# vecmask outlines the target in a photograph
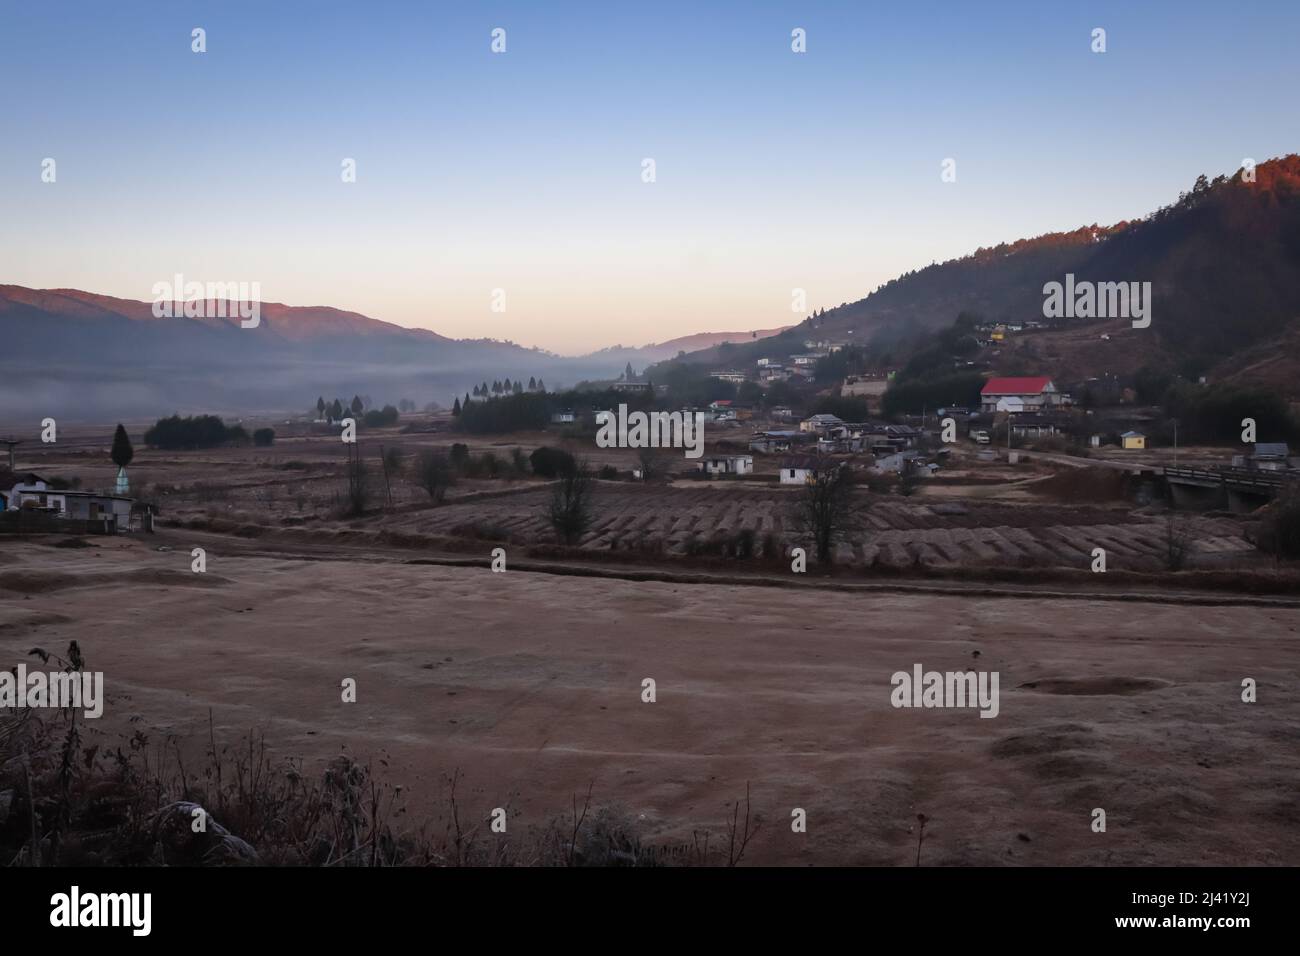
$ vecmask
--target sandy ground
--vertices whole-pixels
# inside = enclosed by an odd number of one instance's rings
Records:
[[[593,804],[623,806],[653,843],[682,844],[700,829],[724,839],[727,806],[750,787],[760,828],[744,859],[753,863],[911,865],[916,858],[916,814],[928,816],[922,862],[942,864],[1297,864],[1300,860],[1299,609],[894,595],[638,582],[370,561],[240,556],[210,547],[207,574],[193,574],[187,550],[155,551],[158,540],[118,538],[77,550],[24,542],[0,542],[0,662],[17,663],[34,644],[61,651],[75,637],[93,669],[105,670],[110,704],[92,733],[206,736],[209,708],[221,740],[261,727],[278,754],[320,763],[344,749],[357,758],[387,759],[389,780],[411,787],[411,816],[439,804],[442,772],[465,772],[464,811],[483,816],[509,801],[515,831],[556,818],[594,780]],[[889,675],[918,663],[935,670],[987,669],[1000,673],[1000,716],[982,720],[974,709],[893,709]],[[1259,703],[1240,702],[1244,677],[1259,681]],[[341,703],[340,681],[357,679],[358,702]],[[807,810],[807,834],[791,832],[791,809]],[[1106,834],[1089,829],[1097,806],[1107,811]],[[657,683],[657,702],[641,702],[642,679]]]

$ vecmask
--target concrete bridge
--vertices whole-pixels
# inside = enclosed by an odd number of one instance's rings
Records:
[[[1275,472],[1233,468],[1204,469],[1166,467],[1163,473],[1175,507],[1208,510],[1216,509],[1242,513],[1253,511],[1279,495],[1284,489],[1295,485],[1300,476],[1287,472]]]

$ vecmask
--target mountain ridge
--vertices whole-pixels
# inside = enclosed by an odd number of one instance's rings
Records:
[[[903,273],[857,301],[811,316],[785,333],[759,342],[697,351],[684,357],[688,363],[745,365],[808,338],[873,345],[880,354],[917,347],[924,337],[950,325],[961,312],[973,312],[992,323],[1043,319],[1043,285],[1072,273],[1078,281],[1152,281],[1154,312],[1150,336],[1124,338],[1130,346],[1143,351],[1145,361],[1211,369],[1241,351],[1273,341],[1293,348],[1289,330],[1300,318],[1300,156],[1291,154],[1255,165],[1253,184],[1239,168],[1232,176],[1202,177],[1175,201],[1147,215],[1106,226],[1088,225],[980,248],[967,255]]]

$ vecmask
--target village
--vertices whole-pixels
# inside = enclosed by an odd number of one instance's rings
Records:
[[[945,568],[1005,578],[1008,569],[1086,571],[1093,545],[1104,545],[1114,571],[1251,570],[1269,563],[1261,514],[1295,488],[1300,469],[1285,442],[1179,446],[1151,440],[1162,427],[1159,410],[1128,402],[1084,408],[1047,376],[982,376],[977,403],[884,413],[893,374],[853,375],[826,385],[813,379],[786,404],[776,404],[751,376],[728,397],[660,412],[673,393],[628,369],[621,380],[553,394],[538,386],[477,388],[458,414],[416,412],[413,401],[378,409],[357,396],[349,408],[319,400],[315,415],[239,423],[231,436],[257,425],[258,438],[204,451],[164,451],[144,443],[130,467],[95,456],[92,434],[55,446],[9,439],[10,468],[0,471],[0,532],[93,534],[191,528],[236,530],[295,541],[350,539],[464,553],[490,542],[602,561],[696,561],[707,558],[774,560],[806,542],[797,514],[803,492],[833,474],[848,477],[861,518],[851,520],[818,568],[933,572]],[[594,489],[580,528],[557,539],[548,516],[555,474],[553,460],[587,467]],[[550,410],[541,428],[479,433],[470,414],[523,403]],[[810,340],[793,359],[819,363],[842,346]],[[431,460],[444,462],[445,478],[436,492],[423,473]],[[811,409],[818,406],[854,409],[853,418]],[[354,419],[357,443],[338,440]],[[223,479],[214,481],[208,464],[221,459]],[[21,470],[14,456],[32,450]],[[754,366],[759,379],[772,364]]]

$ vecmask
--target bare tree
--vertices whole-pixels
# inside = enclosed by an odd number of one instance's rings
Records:
[[[660,477],[664,470],[663,462],[656,450],[649,447],[643,447],[638,450],[637,458],[642,480],[647,481]]]
[[[836,462],[826,462],[813,471],[796,504],[793,523],[797,530],[811,537],[817,561],[823,564],[831,564],[834,545],[858,527],[863,505],[855,498],[852,474],[846,465]]]
[[[744,821],[740,821],[739,814],[740,805],[739,800],[734,804],[732,818],[727,822],[728,832],[728,867],[735,867],[739,864],[750,841],[758,831],[757,822],[751,828],[751,806],[750,785],[747,781],[746,788]]]
[[[1184,521],[1171,512],[1166,518],[1165,543],[1165,564],[1167,570],[1175,572],[1184,570],[1189,562],[1191,547],[1191,540],[1186,528]]]
[[[582,461],[571,471],[563,472],[555,483],[548,511],[549,520],[557,535],[566,544],[576,544],[592,523],[591,501],[595,485],[586,462]]]
[[[383,461],[384,467],[388,474],[395,476],[401,476],[404,466],[404,460],[401,449],[394,447],[389,447],[383,451]]]
[[[348,446],[348,461],[346,470],[347,480],[347,494],[348,514],[355,516],[364,514],[371,498],[368,471],[360,453],[359,445],[352,444]]]
[[[426,449],[418,455],[415,471],[415,478],[420,487],[424,489],[435,504],[442,501],[448,488],[455,483],[455,471],[447,455],[440,450]]]

